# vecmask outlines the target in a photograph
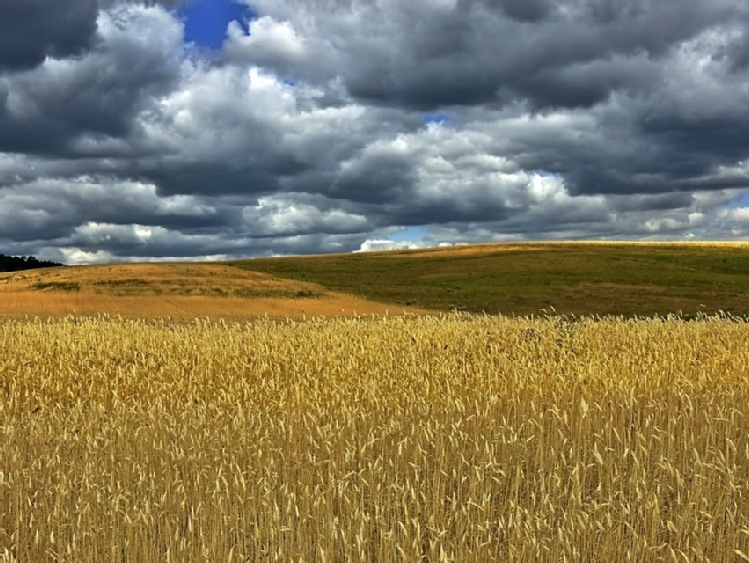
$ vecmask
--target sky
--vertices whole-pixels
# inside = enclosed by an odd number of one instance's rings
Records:
[[[196,260],[529,240],[749,240],[749,3],[744,0],[229,0],[1,0],[0,5],[0,252],[73,263],[179,259]]]

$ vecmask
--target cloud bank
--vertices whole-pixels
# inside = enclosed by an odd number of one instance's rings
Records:
[[[749,229],[749,4],[738,0],[247,0],[245,20],[228,22],[222,48],[214,51],[190,42],[178,2],[70,0],[52,9],[42,0],[8,0],[0,4],[0,246],[6,254],[31,254],[67,262],[277,255],[358,250],[398,239],[394,246],[489,241],[572,239],[744,239]],[[397,235],[417,227],[421,240],[401,242]]]

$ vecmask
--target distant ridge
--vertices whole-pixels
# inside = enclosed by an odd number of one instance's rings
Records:
[[[745,242],[668,242],[646,241],[524,242],[490,243],[427,248],[299,257],[236,260],[228,263],[245,270],[264,273],[280,278],[316,283],[330,291],[352,294],[374,301],[431,310],[511,315],[541,315],[546,314],[643,316],[677,314],[687,316],[724,311],[749,316],[749,244]]]

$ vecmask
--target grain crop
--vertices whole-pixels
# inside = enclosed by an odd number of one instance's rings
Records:
[[[749,323],[723,314],[688,321],[675,318],[507,318],[456,314],[440,317],[391,317],[290,321],[262,319],[245,323],[71,317],[55,320],[9,320],[0,324],[0,561],[153,561],[384,561],[749,561]]]

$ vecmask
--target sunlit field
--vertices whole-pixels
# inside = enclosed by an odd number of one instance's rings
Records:
[[[534,319],[454,315],[443,317],[356,318],[299,322],[262,320],[243,324],[70,318],[52,321],[4,321],[0,330],[0,561],[670,561],[736,561],[749,555],[749,325],[735,318],[715,315],[690,322],[670,319]]]
[[[99,314],[117,315],[129,318],[149,318],[168,317],[184,321],[199,318],[244,320],[267,315],[277,317],[329,316],[363,314],[384,314],[391,310],[419,312],[416,308],[374,302],[355,295],[344,295],[313,283],[276,278],[268,274],[246,271],[218,263],[161,263],[157,264],[122,264],[52,268],[10,273],[0,273],[0,318],[91,316]]]

